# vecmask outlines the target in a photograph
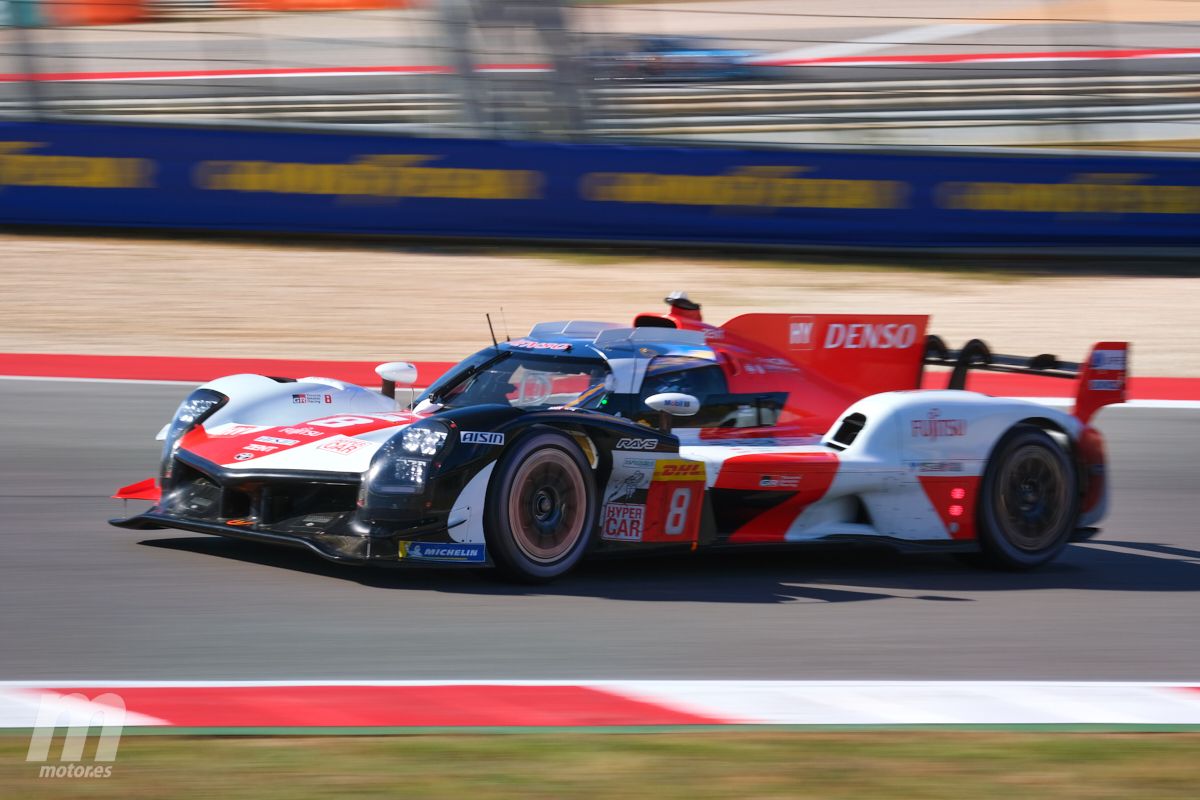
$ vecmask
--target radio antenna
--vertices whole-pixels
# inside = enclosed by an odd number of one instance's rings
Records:
[[[486,318],[489,330],[494,347],[498,349],[498,343],[494,331],[490,317],[490,313],[485,313],[485,318]]]
[[[503,307],[500,307],[500,311],[502,319],[502,323],[504,330],[506,338],[506,342],[511,342],[511,338],[509,334],[509,330],[507,324],[506,318]]]

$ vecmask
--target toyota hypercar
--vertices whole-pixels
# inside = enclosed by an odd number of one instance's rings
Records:
[[[664,313],[640,314],[631,325],[584,321],[538,323],[526,337],[485,347],[439,377],[408,404],[396,400],[396,384],[416,384],[415,367],[400,361],[380,366],[383,387],[377,391],[333,379],[231,375],[201,385],[184,400],[165,429],[159,476],[116,493],[153,500],[150,510],[112,523],[132,529],[170,528],[307,548],[333,561],[362,564],[491,566],[518,580],[543,581],[562,576],[589,554],[770,546],[825,541],[873,541],[908,549],[973,554],[973,560],[1008,570],[1033,568],[1054,558],[1071,539],[1089,536],[1106,509],[1107,485],[1102,437],[1089,422],[1098,408],[1125,398],[1128,344],[1098,343],[1084,363],[993,354],[977,339],[954,351],[926,332],[926,316],[749,313],[717,326],[703,321],[699,305],[676,293]],[[964,389],[972,368],[1051,376],[1077,382],[1072,412]],[[950,368],[945,389],[920,389],[925,368]]]

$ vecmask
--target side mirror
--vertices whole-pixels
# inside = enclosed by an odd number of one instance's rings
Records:
[[[700,409],[700,401],[694,396],[681,393],[662,393],[650,396],[644,401],[648,408],[660,412],[661,417],[660,426],[664,431],[671,431],[671,417],[690,417],[698,413]]]
[[[377,366],[374,371],[382,379],[381,394],[394,399],[396,384],[410,386],[416,383],[418,374],[416,366],[409,362],[398,361],[385,363]]]

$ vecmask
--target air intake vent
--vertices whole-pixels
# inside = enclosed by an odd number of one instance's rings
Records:
[[[864,427],[866,422],[866,417],[860,413],[854,413],[845,417],[838,429],[832,438],[832,441],[844,447],[850,446]]]

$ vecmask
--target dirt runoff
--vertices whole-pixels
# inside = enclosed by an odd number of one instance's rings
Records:
[[[523,335],[534,322],[555,319],[630,320],[636,312],[663,308],[661,300],[670,290],[683,289],[703,305],[706,318],[717,323],[744,312],[926,313],[933,316],[931,328],[954,347],[971,337],[984,338],[996,351],[1031,355],[1048,351],[1068,360],[1081,358],[1092,342],[1105,339],[1132,340],[1134,371],[1142,375],[1200,375],[1200,278],[971,273],[839,265],[833,266],[659,257],[465,252],[316,244],[288,246],[227,242],[0,235],[0,351],[195,356],[301,357],[353,360],[456,360],[489,342],[484,313],[491,312],[498,334]]]

